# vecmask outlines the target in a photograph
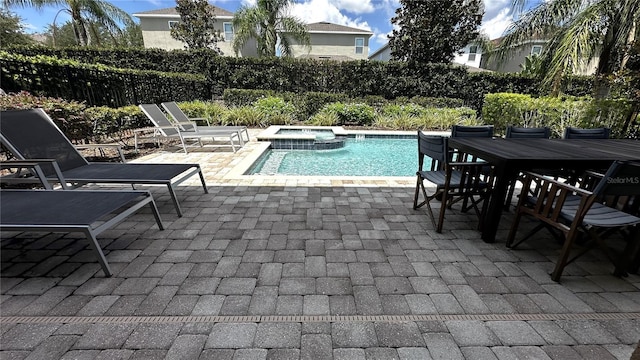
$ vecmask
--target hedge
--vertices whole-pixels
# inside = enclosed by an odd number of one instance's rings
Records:
[[[612,137],[621,138],[630,136],[629,121],[634,111],[634,102],[626,99],[610,99],[598,100],[587,96],[579,97],[566,96],[558,97],[540,97],[536,98],[528,95],[509,93],[486,94],[482,114],[484,122],[495,126],[498,133],[503,132],[508,125],[532,127],[541,127],[546,126],[551,128],[553,137],[562,137],[565,128],[569,126],[586,128],[607,127],[612,129]]]
[[[180,74],[115,68],[99,64],[88,64],[75,61],[40,55],[41,56],[29,57],[0,51],[0,81],[4,90],[10,92],[28,91],[32,93],[50,97],[58,97],[70,100],[83,101],[90,105],[98,106],[103,105],[115,107],[145,103],[156,103],[169,100],[181,101],[183,100],[210,99],[209,85],[202,76],[190,74]]]
[[[206,77],[204,94],[163,100],[185,100],[210,99],[210,95],[222,96],[225,89],[247,89],[297,93],[313,92],[343,94],[351,98],[374,96],[390,99],[419,96],[424,97],[461,99],[464,105],[480,111],[485,93],[514,92],[539,96],[541,87],[537,79],[520,75],[488,72],[469,73],[464,67],[446,64],[425,64],[417,71],[403,62],[386,62],[359,60],[341,62],[309,59],[273,58],[240,58],[216,56],[208,50],[188,51],[180,50],[166,51],[155,49],[119,50],[23,48],[11,48],[11,52],[29,55],[45,54],[95,64],[105,64],[115,67],[197,74]],[[589,94],[592,89],[592,77],[572,77],[567,81],[565,93],[577,96]],[[51,82],[66,81],[63,76],[65,69],[51,70]]]

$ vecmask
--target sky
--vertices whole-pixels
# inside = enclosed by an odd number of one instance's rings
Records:
[[[289,13],[308,23],[324,21],[357,28],[369,30],[374,34],[370,39],[369,48],[370,53],[374,52],[387,42],[387,35],[391,33],[393,27],[390,21],[399,5],[399,0],[295,0],[295,4]],[[32,33],[44,32],[48,26],[56,19],[56,24],[60,25],[69,20],[69,16],[59,10],[63,8],[59,6],[46,7],[41,10],[36,10],[30,7],[13,6],[8,9],[20,16],[27,32]],[[485,13],[481,27],[482,31],[492,39],[500,37],[512,21],[511,0],[484,0]],[[175,0],[106,0],[130,14],[175,6]],[[256,0],[209,0],[210,3],[221,8],[234,12],[242,5],[252,6]]]

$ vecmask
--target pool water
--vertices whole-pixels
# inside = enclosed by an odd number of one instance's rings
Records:
[[[362,139],[348,138],[344,148],[333,150],[269,150],[252,168],[248,173],[253,174],[272,175],[341,176],[414,176],[417,169],[417,143],[415,139],[402,139],[384,138]]]

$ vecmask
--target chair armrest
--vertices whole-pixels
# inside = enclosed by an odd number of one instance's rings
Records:
[[[0,169],[4,170],[7,169],[14,169],[31,168],[42,185],[45,189],[50,190],[52,189],[51,185],[48,181],[47,178],[42,170],[41,165],[46,164],[51,165],[63,189],[67,189],[66,183],[56,160],[52,159],[30,159],[26,160],[12,160],[0,162]],[[9,177],[0,177],[0,182],[10,182],[12,181],[7,181]],[[24,179],[19,179],[13,178],[16,180],[11,182],[30,182],[32,181],[24,181]]]
[[[122,150],[122,146],[118,144],[83,144],[81,145],[74,145],[75,148],[80,150],[81,149],[93,149],[108,148],[112,148],[116,149],[122,162],[124,163],[125,162],[125,158],[124,154]]]
[[[529,187],[533,180],[537,185],[536,193],[531,197],[523,196],[519,199],[518,208],[543,221],[555,227],[564,229],[566,231],[580,224],[586,213],[593,203],[595,199],[592,192],[557,180],[546,176],[531,172],[525,172],[524,184],[523,187]],[[577,195],[580,199],[575,215],[570,219],[571,225],[569,226],[562,225],[560,219],[562,210],[568,198],[575,198]]]

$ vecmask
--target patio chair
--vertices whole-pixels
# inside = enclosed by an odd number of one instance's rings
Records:
[[[202,148],[202,138],[209,138],[213,140],[217,137],[221,137],[228,138],[233,151],[236,152],[236,145],[233,139],[240,139],[240,132],[237,130],[226,130],[196,131],[194,127],[192,130],[184,130],[170,121],[157,105],[153,104],[142,104],[138,106],[154,125],[153,129],[154,134],[168,138],[178,138],[186,155],[187,153],[187,141],[191,140],[196,142]],[[138,134],[136,134],[135,142],[137,147]],[[230,146],[228,145],[220,145],[223,146]]]
[[[622,275],[626,273],[638,249],[640,218],[627,212],[627,207],[617,207],[624,198],[623,205],[630,200],[637,200],[640,195],[640,163],[615,161],[591,191],[573,186],[539,174],[527,172],[524,186],[529,187],[533,180],[540,184],[537,193],[532,196],[521,196],[517,207],[516,214],[507,241],[506,245],[512,249],[524,241],[531,238],[536,232],[545,226],[560,231],[563,242],[562,248],[551,277],[555,281],[559,281],[564,268],[596,245],[600,246],[608,257],[616,266],[615,275]],[[612,233],[612,229],[621,229],[626,232],[621,237],[628,241],[621,257],[617,259],[605,241],[605,237]],[[529,215],[541,223],[514,245],[514,239],[523,215]],[[576,245],[579,234],[584,234],[589,240],[577,254],[570,258],[571,252]]]
[[[473,207],[481,222],[491,187],[491,181],[486,180],[482,174],[483,168],[487,166],[486,162],[451,162],[451,155],[449,151],[446,137],[425,135],[418,130],[418,162],[417,181],[414,198],[413,209],[415,210],[425,205],[436,230],[439,234],[442,230],[446,208],[451,207],[453,203],[463,200],[462,211],[466,212]],[[441,199],[441,204],[437,223],[431,205],[432,199]],[[436,187],[435,193],[429,195],[424,184],[425,180],[433,183]],[[431,164],[429,170],[424,170],[425,157],[431,158]],[[420,192],[425,200],[419,202]],[[482,209],[479,208],[482,202]]]
[[[605,127],[598,128],[582,129],[584,128],[566,127],[563,138],[566,139],[608,139],[610,136],[610,129]]]
[[[530,139],[532,138],[541,139],[539,138],[546,139],[550,138],[551,132],[550,127],[540,127],[536,128],[526,127],[517,127],[511,125],[507,127],[506,132],[505,138],[514,138]]]
[[[453,125],[451,131],[451,138],[478,137],[493,137],[494,131],[494,125],[477,126],[473,126]]]
[[[42,109],[20,110],[2,111],[0,117],[0,141],[17,159],[53,159],[63,176],[62,180],[56,179],[54,166],[47,164],[42,166],[42,170],[49,181],[60,182],[64,188],[68,182],[79,186],[90,183],[105,184],[128,184],[163,185],[167,187],[178,216],[183,216],[175,192],[173,188],[197,174],[200,178],[204,192],[209,193],[199,164],[177,164],[111,163],[89,163],[79,152]]]
[[[546,127],[533,128],[521,127],[517,127],[511,125],[507,127],[506,132],[505,138],[510,139],[549,139],[551,134],[550,128]],[[519,178],[511,183],[509,187],[508,193],[506,197],[505,206],[508,209],[514,194],[516,181],[519,180],[522,182],[522,176],[519,176]],[[542,173],[546,173],[548,172],[543,170]],[[534,172],[540,172],[539,170]]]
[[[44,190],[0,190],[0,230],[5,231],[69,232],[79,232],[84,233],[106,276],[113,275],[96,237],[101,233],[148,204],[151,209],[160,230],[164,228],[152,195],[146,191],[54,191],[42,170],[42,165],[56,163],[51,160],[11,160],[0,163],[0,169],[19,169],[28,168],[33,170]],[[62,182],[62,174],[56,166],[55,175]]]
[[[243,146],[245,141],[251,140],[246,126],[212,126],[207,118],[189,118],[179,107],[176,102],[162,102],[161,105],[164,109],[177,123],[185,131],[191,131],[204,132],[222,130],[234,130],[239,132],[240,145]],[[208,126],[198,126],[196,123],[197,120],[202,120],[206,122]],[[243,137],[244,134],[246,136],[246,140]]]

